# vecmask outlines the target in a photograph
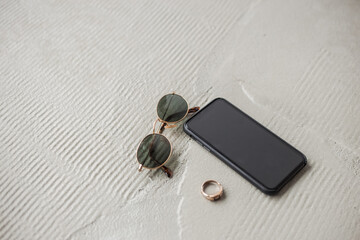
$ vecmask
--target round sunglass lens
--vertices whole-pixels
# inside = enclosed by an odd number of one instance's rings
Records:
[[[176,122],[180,120],[184,117],[186,116],[188,109],[188,105],[184,98],[179,95],[175,94],[169,94],[164,96],[160,99],[160,100],[157,107],[157,113],[159,118],[164,121],[169,122]]]
[[[171,152],[171,145],[167,138],[162,135],[158,134],[150,134],[143,139],[138,148],[137,153],[137,157],[140,164],[147,168],[156,168],[164,164],[170,156]]]

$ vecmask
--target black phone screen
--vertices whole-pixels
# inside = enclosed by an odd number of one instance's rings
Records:
[[[224,99],[218,98],[213,101],[194,116],[186,122],[185,131],[197,138],[199,142],[210,150],[217,153],[223,161],[230,161],[233,166],[246,175],[253,184],[260,185],[266,189],[276,191],[293,175],[306,164],[306,157],[300,152],[250,117],[233,105]]]

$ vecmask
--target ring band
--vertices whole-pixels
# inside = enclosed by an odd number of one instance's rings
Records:
[[[220,199],[220,198],[223,194],[223,189],[222,185],[218,182],[214,180],[208,180],[204,182],[201,187],[201,194],[207,199],[211,201],[214,201]],[[213,183],[217,185],[219,189],[219,191],[217,193],[213,194],[206,194],[204,190],[207,185],[211,184],[212,183]]]

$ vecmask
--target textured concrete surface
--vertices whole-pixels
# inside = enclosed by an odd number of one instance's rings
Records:
[[[360,2],[355,0],[283,1],[208,1],[202,0],[180,1],[2,1],[0,5],[0,239],[355,239],[360,239],[360,78]],[[176,174],[170,180],[158,171],[138,173],[135,155],[137,144],[151,129],[156,116],[155,108],[159,97],[172,91],[182,94],[193,105],[204,105],[217,96],[226,98],[300,150],[308,157],[308,165],[278,196],[270,197],[263,194],[184,134],[181,127],[164,131],[174,146],[174,154],[169,164]],[[219,180],[225,188],[225,198],[215,203],[206,201],[199,193],[201,183],[208,178]]]

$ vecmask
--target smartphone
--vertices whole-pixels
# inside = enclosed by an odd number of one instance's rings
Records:
[[[255,186],[263,192],[267,194],[275,194],[305,166],[307,162],[305,155],[276,135],[229,102],[222,98],[216,98],[184,123],[184,131],[207,150],[212,153]]]

